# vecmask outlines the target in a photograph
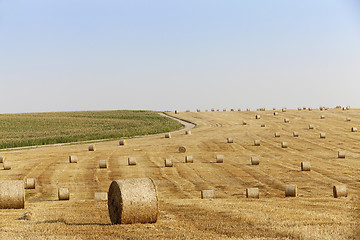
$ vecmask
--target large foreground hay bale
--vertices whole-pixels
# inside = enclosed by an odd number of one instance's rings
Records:
[[[26,178],[25,183],[25,188],[28,189],[35,189],[35,178]]]
[[[345,158],[345,151],[338,151],[338,158]]]
[[[99,168],[107,168],[107,161],[105,160],[99,160]]]
[[[293,132],[293,137],[299,137],[299,133],[296,131]]]
[[[295,184],[286,184],[285,189],[285,197],[296,197],[297,195],[297,185]]]
[[[324,139],[325,137],[326,139],[326,133],[322,132],[320,134],[320,138]]]
[[[0,163],[2,163],[6,161],[6,156],[0,156]]]
[[[192,155],[189,155],[185,156],[185,163],[193,163],[193,156]]]
[[[185,132],[186,135],[191,135],[191,133],[192,135],[191,130],[188,130],[186,131]]]
[[[122,224],[145,223],[154,223],[157,221],[159,212],[157,190],[154,181],[150,178],[134,178],[130,179],[116,180],[111,183],[108,193],[108,206],[109,216],[112,224]]]
[[[69,162],[72,163],[77,163],[78,161],[78,160],[77,156],[71,155],[69,157]]]
[[[251,157],[251,165],[259,165],[260,161],[259,162],[259,157],[255,156]]]
[[[333,194],[334,198],[343,197],[347,197],[347,192],[346,185],[337,185],[333,186]]]
[[[259,189],[257,188],[247,188],[246,191],[246,198],[257,198],[258,200],[259,196]]]
[[[20,180],[21,181],[12,181],[6,180],[8,181],[0,181],[0,209],[20,209],[24,208],[25,202],[24,182]]]
[[[173,167],[173,160],[171,159],[166,158],[164,161],[165,167]]]
[[[227,138],[227,143],[233,143],[233,138]]]
[[[280,137],[280,132],[275,132],[274,135],[276,137]]]
[[[165,133],[165,138],[171,138],[171,133]]]
[[[58,188],[58,199],[61,200],[68,200],[70,199],[70,195],[69,190],[68,188]]]
[[[214,190],[201,190],[201,198],[204,199],[211,199],[215,198],[215,195]]]
[[[314,125],[313,124],[309,124],[309,129],[314,129]]]
[[[121,139],[119,142],[119,145],[123,146],[126,145],[126,140],[125,139]]]
[[[94,196],[95,201],[107,201],[108,199],[108,193],[106,192],[96,192],[95,191]]]
[[[180,146],[178,149],[179,153],[185,153],[186,152],[186,148],[184,146]]]
[[[96,146],[94,145],[90,145],[88,149],[90,151],[96,151]]]
[[[260,146],[260,140],[254,140],[254,146]]]
[[[357,132],[359,130],[355,127],[352,127],[351,130],[351,132]]]
[[[136,165],[137,163],[136,157],[129,157],[128,160],[128,165]]]
[[[11,168],[11,162],[6,161],[4,162],[3,163],[3,169],[6,170],[10,170]]]
[[[311,166],[310,162],[301,162],[301,171],[310,171],[311,167]]]
[[[223,155],[217,155],[216,158],[216,163],[223,163],[224,157]]]
[[[287,148],[288,147],[288,143],[286,142],[281,142],[281,147],[283,148]]]

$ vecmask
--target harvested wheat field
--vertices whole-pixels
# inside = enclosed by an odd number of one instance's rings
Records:
[[[25,209],[0,209],[0,239],[230,239],[360,239],[360,132],[351,132],[351,127],[360,127],[360,110],[354,109],[345,111],[340,109],[301,111],[288,109],[284,111],[261,111],[261,120],[267,126],[263,128],[255,117],[260,111],[181,112],[168,114],[196,123],[196,127],[191,130],[192,135],[186,135],[184,131],[173,132],[170,138],[165,138],[163,134],[126,139],[126,145],[119,146],[119,140],[96,142],[96,151],[88,151],[89,143],[14,150],[0,152],[12,164],[11,170],[0,170],[0,180],[22,180],[26,177],[36,179],[36,189],[25,189]],[[113,180],[150,177],[155,183],[158,195],[159,213],[157,222],[152,224],[126,224],[112,225],[109,217],[107,201],[94,200],[94,193],[107,192]],[[347,197],[334,198],[333,189],[335,185],[346,185]],[[286,184],[297,185],[297,197],[285,197]],[[70,200],[58,201],[58,188],[69,188]],[[247,188],[259,188],[259,198],[246,198]],[[201,190],[214,190],[215,198],[201,199]],[[300,162],[311,162],[311,171],[302,171]],[[258,156],[262,164],[252,165],[249,159],[254,156]],[[164,167],[165,158],[173,159],[173,167]],[[136,157],[136,165],[128,165],[128,157]],[[106,160],[108,168],[99,168],[99,160]],[[72,155],[77,156],[78,162],[70,164],[68,158]],[[193,155],[193,162],[185,163],[185,155]],[[216,155],[224,155],[223,163],[216,163]],[[338,158],[338,151],[346,151],[346,158]],[[254,138],[261,141],[261,146],[254,146]],[[288,148],[281,148],[281,142],[288,142]],[[179,146],[186,147],[186,153],[179,152]],[[319,138],[320,132],[326,133],[326,139]],[[225,141],[229,136],[234,141],[230,144]],[[299,132],[299,137],[293,137],[293,131]],[[280,137],[275,137],[273,132],[279,132]],[[290,122],[284,123],[285,117]],[[315,128],[309,129],[310,123]],[[327,116],[323,120],[320,115]]]

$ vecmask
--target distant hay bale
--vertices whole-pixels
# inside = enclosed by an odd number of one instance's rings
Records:
[[[221,110],[219,109],[215,110],[219,112]]]
[[[288,148],[288,143],[286,142],[281,142],[281,147],[284,148]]]
[[[254,146],[260,146],[260,140],[254,140]]]
[[[286,112],[287,109],[286,108],[282,108],[282,112]]]
[[[311,166],[310,162],[301,162],[301,171],[310,171]]]
[[[346,110],[350,110],[350,106],[346,106]]]
[[[3,163],[3,169],[6,170],[11,170],[11,163],[7,161],[6,161],[4,162]]]
[[[216,110],[213,108],[210,110],[213,112]]]
[[[110,219],[112,224],[116,224],[153,223],[157,221],[159,213],[158,200],[158,196],[156,186],[154,182],[151,178],[134,178],[130,179],[124,179],[112,181],[108,191],[108,210]]]
[[[276,137],[280,137],[280,132],[275,132],[274,135]]]
[[[247,123],[248,122],[244,121],[243,120],[242,125],[247,125]]]
[[[334,198],[345,197],[347,197],[347,190],[346,185],[334,185],[333,188],[333,194]]]
[[[185,163],[193,163],[193,156],[192,155],[189,155],[185,156]]]
[[[217,155],[216,158],[216,163],[223,163],[224,159],[224,156],[222,155]]]
[[[224,109],[222,110],[225,112],[228,110]]]
[[[285,197],[296,197],[297,195],[297,185],[293,184],[286,184],[285,189]]]
[[[278,116],[279,113],[278,112],[274,112],[273,114],[274,116]]]
[[[107,192],[96,192],[95,191],[94,196],[95,201],[106,201],[108,200],[108,196]]]
[[[237,111],[241,111],[240,107],[238,110],[237,108]]]
[[[250,111],[250,108],[247,108],[246,111]]]
[[[199,109],[197,109],[197,112],[201,112],[201,110]]]
[[[90,150],[88,151],[96,151],[96,146],[94,145],[90,145],[88,149]]]
[[[263,108],[258,109],[261,111],[265,111],[267,109]]]
[[[289,119],[288,118],[284,118],[284,123],[289,123]]]
[[[260,115],[256,115],[255,118],[256,119],[260,119],[262,117]]]
[[[99,160],[99,168],[107,168],[107,161],[105,160]]]
[[[227,143],[233,143],[233,138],[227,138]]]
[[[265,127],[265,123],[263,123],[262,122],[261,127]]]
[[[236,111],[233,109],[229,110],[232,111]]]
[[[171,133],[165,133],[165,138],[171,138]]]
[[[185,153],[186,152],[186,148],[184,146],[180,146],[178,149],[180,153]]]
[[[345,111],[346,109],[346,107],[343,107],[342,110]]]
[[[309,124],[309,129],[314,129],[314,125],[313,124]]]
[[[276,109],[274,106],[273,110],[275,111]]]
[[[215,195],[214,190],[201,190],[201,199],[211,199],[215,198]]]
[[[0,163],[2,163],[6,161],[6,156],[0,156]]]
[[[321,111],[325,110],[325,108],[321,106],[319,108],[320,112]]]
[[[186,110],[186,112],[190,112],[190,110]]]
[[[180,112],[177,110],[175,110],[175,114],[178,114]]]
[[[25,188],[28,189],[35,189],[35,178],[26,178],[25,183]]]
[[[259,188],[247,188],[246,191],[246,198],[257,198],[258,200],[259,196]]]
[[[191,130],[188,130],[186,131],[185,132],[186,135],[191,135],[191,133],[192,135]]]
[[[299,133],[296,131],[293,132],[293,137],[299,137]]]
[[[128,157],[128,165],[136,165],[137,164],[137,160],[136,157]]]
[[[6,181],[0,181],[0,209],[23,209],[25,204],[25,198],[24,183],[22,180],[18,180],[14,181],[4,180]]]
[[[259,162],[259,157],[255,156],[251,157],[251,165],[259,165],[260,161]]]
[[[69,157],[69,162],[72,163],[77,163],[78,161],[78,160],[77,156],[71,155]]]
[[[173,160],[168,158],[167,157],[164,161],[165,167],[173,167]]]
[[[119,145],[123,146],[126,145],[126,140],[125,139],[121,139],[119,142]]]
[[[337,105],[339,106],[336,106],[336,109],[341,109],[341,106]]]
[[[310,111],[312,111],[312,108],[310,107],[307,109]]]
[[[300,107],[298,107],[298,111],[301,111],[303,109]]]
[[[205,112],[208,112],[208,109],[205,109]]]
[[[68,200],[70,199],[70,195],[69,190],[68,188],[58,188],[58,199],[61,200]]]
[[[346,117],[346,121],[351,121],[351,118],[350,117]]]
[[[306,110],[308,108],[304,107],[303,106],[303,110]]]
[[[352,127],[351,130],[351,132],[357,132],[359,130],[355,127]]]
[[[322,132],[320,134],[320,138],[324,138],[322,139],[326,138],[326,133]]]
[[[345,151],[338,151],[338,158],[345,158]]]
[[[320,118],[321,119],[325,119],[325,115],[321,115]]]

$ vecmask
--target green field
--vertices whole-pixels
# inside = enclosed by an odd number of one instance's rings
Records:
[[[118,111],[95,111],[73,112],[26,113],[22,114],[0,114],[0,149],[16,147],[61,143],[101,139],[117,138],[166,132],[179,129],[181,124],[171,119],[159,115],[158,112],[145,111],[116,110]]]

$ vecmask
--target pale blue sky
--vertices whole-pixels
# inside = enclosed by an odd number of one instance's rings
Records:
[[[215,1],[211,0],[197,1],[137,1],[63,0],[59,1],[39,0],[0,0],[0,70],[1,96],[0,113],[81,110],[136,109],[163,110],[186,109],[282,107],[295,108],[299,106],[324,106],[349,105],[360,108],[360,1],[350,0],[281,0]]]

